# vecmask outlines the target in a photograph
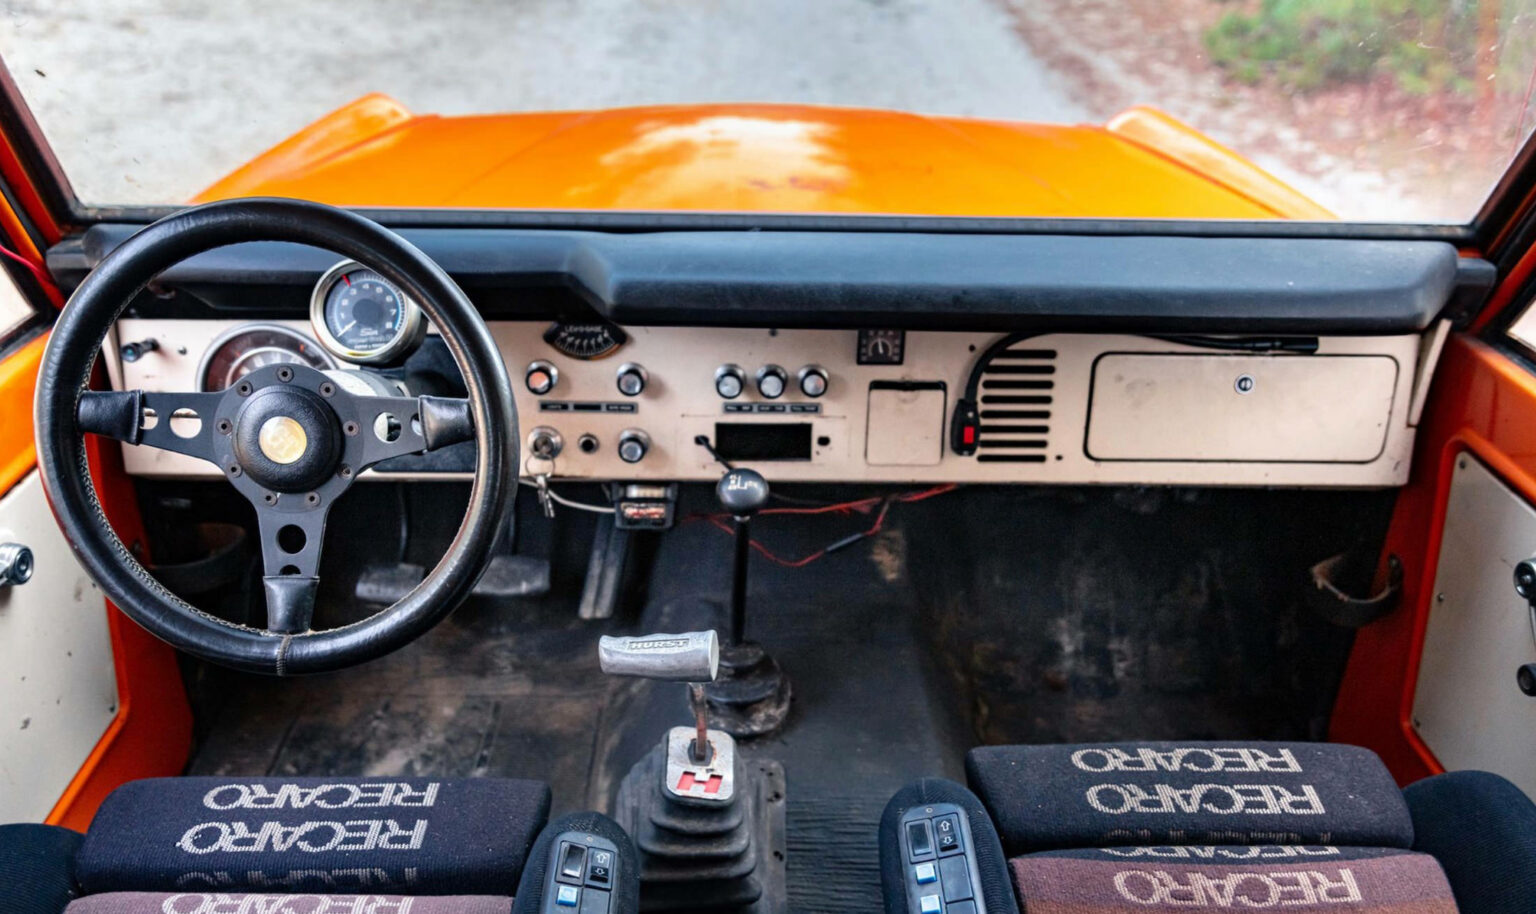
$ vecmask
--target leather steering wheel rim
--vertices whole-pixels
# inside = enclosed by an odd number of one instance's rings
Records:
[[[179,212],[147,226],[109,254],[75,291],[59,316],[45,350],[36,389],[35,430],[42,481],[56,517],[77,558],[110,599],[133,620],[174,647],[225,666],[278,676],[334,670],[377,658],[421,636],[466,599],[487,564],[516,494],[519,438],[516,408],[505,364],[487,326],[465,294],[437,264],[399,235],[361,216],[323,204],[276,198],[252,198],[208,204]],[[93,483],[77,415],[98,352],[120,313],[156,275],[191,256],[231,244],[262,241],[292,242],[327,249],[378,271],[420,305],[440,332],[464,378],[474,433],[476,463],[467,511],[444,557],[416,588],[392,606],[358,622],[335,629],[284,634],[233,624],[198,610],[166,589],[137,561],[108,524]]]

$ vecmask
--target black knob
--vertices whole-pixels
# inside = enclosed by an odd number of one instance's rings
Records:
[[[1536,592],[1536,559],[1527,559],[1516,564],[1514,571],[1514,583],[1517,594],[1531,602]]]
[[[542,360],[530,363],[525,373],[525,383],[529,391],[536,395],[543,395],[549,393],[558,384],[559,374],[558,369],[550,363]]]
[[[143,355],[159,350],[159,342],[153,338],[148,338],[143,340],[124,344],[120,347],[120,356],[124,362],[137,362]]]
[[[634,397],[639,395],[645,389],[648,379],[648,375],[644,368],[634,363],[627,363],[619,368],[616,377],[616,384],[619,391],[625,396]]]
[[[1517,668],[1517,684],[1521,691],[1528,696],[1536,697],[1536,663],[1527,663]]]
[[[717,497],[724,508],[735,517],[751,517],[765,506],[769,498],[769,487],[764,477],[759,473],[751,469],[737,468],[726,473],[717,484]]]
[[[715,373],[715,388],[720,397],[727,399],[733,399],[739,396],[745,389],[745,381],[743,371],[736,365],[721,365]]]
[[[784,393],[787,385],[787,373],[779,366],[770,364],[765,366],[758,371],[756,378],[758,391],[764,397],[770,399],[776,399]]]
[[[650,445],[649,440],[645,433],[637,430],[626,430],[621,435],[617,447],[617,453],[622,461],[633,464],[640,462],[647,455]]]

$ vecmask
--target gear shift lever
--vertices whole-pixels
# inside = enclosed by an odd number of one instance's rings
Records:
[[[688,683],[696,726],[671,726],[659,743],[629,770],[614,797],[614,817],[636,840],[642,889],[648,910],[680,912],[724,911],[763,912],[780,910],[783,904],[755,903],[759,898],[783,899],[786,824],[784,814],[785,781],[781,764],[762,757],[745,758],[730,732],[707,728],[709,711],[704,691],[726,667],[717,632],[709,631],[599,639],[599,660],[604,673]]]
[[[727,472],[717,484],[716,493],[721,505],[733,516],[735,540],[728,644],[734,647],[743,643],[744,637],[747,576],[750,541],[750,521],[767,503],[770,494],[768,483],[762,475],[751,469],[735,468]]]
[[[696,721],[695,738],[690,748],[690,756],[695,763],[702,765],[709,763],[711,755],[708,733],[707,707],[703,684],[717,679],[719,665],[719,648],[717,632],[710,631],[679,634],[656,634],[637,637],[602,636],[599,641],[599,665],[605,674],[632,676],[657,680],[687,682]]]
[[[747,640],[745,632],[748,575],[752,518],[766,506],[771,490],[762,474],[747,468],[729,467],[716,486],[717,501],[734,519],[734,550],[729,612],[719,678],[698,690],[706,700],[712,725],[737,737],[760,735],[778,730],[786,718],[790,701],[790,684],[775,660],[758,644]],[[716,614],[717,625],[724,621]]]

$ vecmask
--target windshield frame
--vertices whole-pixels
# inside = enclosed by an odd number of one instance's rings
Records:
[[[397,227],[484,227],[557,229],[619,232],[733,230],[1031,234],[1169,235],[1202,237],[1351,238],[1374,240],[1441,240],[1502,262],[1500,252],[1529,233],[1533,196],[1536,191],[1536,137],[1530,137],[1469,223],[1459,224],[1270,220],[1208,220],[926,216],[901,215],[685,211],[555,210],[444,208],[345,207],[387,225]],[[0,60],[0,132],[23,169],[27,183],[62,234],[76,232],[100,222],[151,222],[186,208],[182,205],[124,206],[85,204],[76,197],[68,178],[11,75]],[[16,176],[4,175],[8,195],[17,193]]]

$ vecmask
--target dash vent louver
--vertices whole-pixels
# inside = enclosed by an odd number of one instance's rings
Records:
[[[1030,335],[1016,334],[999,340],[986,350],[975,362],[962,399],[957,401],[950,434],[952,451],[962,456],[975,455],[978,462],[1001,463],[1045,463],[1055,396],[1056,350],[1023,345]]]
[[[1045,463],[1053,404],[1056,350],[1011,348],[993,357],[982,373],[979,402],[979,422],[976,438],[978,462]]]

